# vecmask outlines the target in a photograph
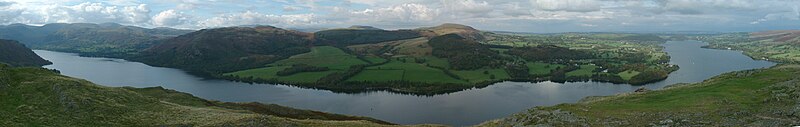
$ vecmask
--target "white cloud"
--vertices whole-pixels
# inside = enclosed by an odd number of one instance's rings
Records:
[[[269,25],[283,27],[306,26],[317,24],[321,23],[322,21],[317,20],[315,14],[280,15],[264,14],[257,12],[248,11],[239,13],[226,14],[210,18],[199,22],[199,26],[204,27],[224,27],[228,26],[251,25]]]
[[[182,25],[186,23],[190,22],[190,16],[184,14],[184,13],[174,10],[170,9],[170,10],[163,11],[153,16],[152,21],[153,25],[158,26],[175,26]]]
[[[596,11],[600,9],[602,5],[600,1],[596,0],[531,0],[532,4],[539,9],[547,11],[557,11],[580,12],[585,12]]]
[[[150,14],[150,9],[144,4],[132,6],[120,6],[108,5],[101,3],[84,2],[80,4],[69,6],[55,4],[38,6],[37,8],[24,8],[21,16],[17,17],[13,20],[23,23],[43,24],[46,23],[70,23],[77,22],[100,23],[112,22],[126,24],[136,24],[147,23],[150,19],[149,12]]]
[[[383,28],[410,28],[448,23],[458,23],[475,26],[481,29],[535,31],[541,32],[558,31],[653,29],[669,30],[674,29],[702,29],[735,28],[725,26],[762,26],[766,24],[795,26],[800,17],[796,8],[800,1],[780,0],[282,0],[260,1],[222,0],[161,0],[157,1],[115,0],[88,2],[81,0],[14,0],[10,2],[1,2],[6,0],[0,0],[0,24],[20,23],[39,24],[62,22],[68,23],[81,22],[97,23],[110,22],[147,27],[161,26],[187,28],[199,28],[258,24],[282,27],[344,27],[352,25],[370,25]]]

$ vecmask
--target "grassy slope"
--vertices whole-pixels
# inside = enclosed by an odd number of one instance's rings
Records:
[[[572,126],[652,126],[656,125],[677,126],[697,125],[702,126],[784,126],[800,124],[800,79],[800,65],[783,65],[766,69],[734,72],[721,75],[705,81],[701,83],[677,85],[660,90],[641,93],[629,93],[613,96],[588,98],[578,104],[563,104],[555,106],[534,108],[507,118],[484,123],[483,126],[537,125]]]
[[[590,76],[594,73],[593,71],[598,67],[594,65],[582,65],[581,64],[580,69],[566,73],[567,76]]]
[[[192,126],[394,126],[381,121],[369,118],[340,115],[306,110],[300,110],[274,105],[267,105],[255,103],[229,103],[203,100],[187,94],[161,88],[124,88],[106,87],[93,84],[87,81],[64,76],[39,68],[11,68],[0,65],[0,114],[5,114],[0,119],[0,125],[11,126],[183,126],[187,125]]]
[[[237,75],[241,77],[254,77],[264,79],[277,79],[280,81],[291,83],[312,83],[325,76],[332,73],[344,71],[352,65],[367,64],[365,61],[360,60],[354,56],[346,53],[337,48],[329,46],[321,46],[319,47],[314,47],[311,52],[293,56],[287,59],[279,61],[270,65],[270,67],[259,68],[234,72],[225,74],[226,75]],[[302,64],[300,63],[320,67],[327,67],[331,69],[331,71],[317,72],[305,72],[287,76],[280,76],[276,75],[278,71],[284,70],[294,64]],[[381,60],[373,58],[374,61],[378,62]]]
[[[394,77],[401,76],[403,80],[415,82],[436,83],[465,83],[465,82],[451,77],[445,74],[440,70],[416,63],[413,62],[413,59],[406,59],[406,62],[398,61],[393,59],[388,63],[379,66],[369,67],[365,69],[372,70],[403,70],[404,75],[394,75]],[[363,74],[359,73],[356,77]]]

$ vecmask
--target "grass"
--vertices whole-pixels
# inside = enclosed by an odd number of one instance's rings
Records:
[[[435,83],[457,83],[461,84],[466,82],[451,77],[447,75],[441,70],[440,70],[422,65],[423,64],[414,63],[413,60],[407,60],[406,62],[398,61],[393,59],[388,63],[383,65],[365,68],[371,70],[403,70],[404,72],[403,80],[408,81],[414,82]]]
[[[340,72],[345,70],[351,66],[356,65],[366,64],[368,63],[357,58],[356,56],[348,54],[335,47],[329,46],[321,46],[317,47],[313,47],[311,52],[293,56],[287,59],[279,61],[270,65],[270,67],[258,68],[223,74],[226,75],[232,75],[242,77],[253,77],[263,79],[276,79],[279,81],[290,83],[312,83],[329,74],[336,72]],[[331,69],[330,71],[316,72],[303,72],[287,76],[278,76],[277,72],[287,68],[295,64],[306,64],[319,67],[327,67]],[[366,59],[373,62],[382,62],[384,59],[377,57],[367,57]]]
[[[320,46],[312,48],[312,52],[296,55],[284,60],[279,61],[271,65],[280,66],[285,66],[302,63],[319,67],[327,67],[336,70],[345,70],[353,65],[367,64],[366,62],[356,58],[356,56],[348,54],[341,50],[335,47],[329,46]]]
[[[593,71],[599,66],[591,65],[582,65],[581,64],[580,69],[566,73],[567,76],[590,76],[594,73]]]
[[[632,70],[626,70],[628,71],[621,72],[618,74],[621,78],[625,80],[629,80],[633,77],[639,74],[640,74],[640,72]]]
[[[529,69],[529,73],[533,75],[546,75],[550,74],[553,70],[556,70],[556,68],[563,67],[565,66],[563,65],[555,64],[551,64],[539,62],[529,62],[525,64]]]
[[[374,56],[369,56],[365,57],[366,60],[372,63],[381,63],[387,61],[386,59]]]
[[[502,80],[511,78],[508,74],[504,69],[477,69],[479,70],[459,71],[453,71],[453,73],[466,80],[467,80],[472,83],[477,83],[481,82],[494,81]],[[494,79],[491,78],[491,75],[494,75]],[[488,71],[488,74],[483,73]]]
[[[399,81],[403,79],[404,71],[405,70],[363,70],[363,71],[351,78],[346,81],[369,81],[373,82],[392,81]]]
[[[431,66],[433,66],[445,68],[449,68],[449,62],[445,59],[432,56],[423,56],[425,57],[421,57],[421,59],[425,59],[426,60],[425,64],[427,64]]]

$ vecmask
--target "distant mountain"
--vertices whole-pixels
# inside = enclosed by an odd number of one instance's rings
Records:
[[[45,60],[26,47],[24,45],[12,40],[4,40],[0,39],[0,63],[9,64],[13,66],[41,66],[51,64],[51,62]]]
[[[178,68],[202,74],[214,74],[258,67],[261,67],[269,63],[286,58],[290,56],[311,51],[309,48],[312,44],[312,34],[282,29],[270,26],[259,26],[257,27],[230,27],[224,28],[206,29],[190,33],[166,40],[162,43],[154,46],[145,50],[133,59],[151,65]]]
[[[366,26],[354,25],[355,26],[348,27],[348,29],[352,29],[365,30],[384,30],[382,29],[370,26]]]
[[[482,35],[482,32],[469,26],[458,24],[447,23],[438,26],[421,28],[415,29],[418,31],[424,36],[431,37],[439,36],[449,34],[456,34],[461,36],[465,38],[477,41],[481,41],[486,39],[487,38]]]
[[[768,31],[756,32],[750,33],[750,38],[757,40],[762,40],[767,39],[771,40],[777,44],[793,44],[800,45],[800,30],[777,30],[775,31]]]
[[[407,30],[384,30],[373,27],[367,26],[353,26],[353,27],[341,29],[334,29],[319,31],[314,33],[315,38],[319,43],[343,45],[368,44],[399,40],[410,39],[420,37],[420,35],[417,31]]]
[[[156,28],[152,29],[130,26],[126,26],[114,23],[93,24],[85,23],[63,24],[65,23],[56,23],[52,24],[47,24],[43,26],[32,26],[21,24],[13,24],[5,26],[0,26],[0,39],[6,39],[17,40],[35,49],[41,49],[77,53],[87,56],[123,57],[137,52],[158,43],[158,40],[174,37],[183,34],[191,32],[190,30],[183,30],[168,28]]]

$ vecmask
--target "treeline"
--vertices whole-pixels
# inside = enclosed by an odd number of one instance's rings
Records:
[[[461,70],[468,70],[479,69],[485,67],[498,67],[502,65],[502,61],[496,60],[501,57],[497,52],[492,50],[487,46],[485,46],[477,42],[467,39],[456,34],[449,34],[445,35],[439,36],[430,39],[429,43],[433,49],[432,54],[434,56],[447,59],[450,64],[450,69]]]
[[[318,31],[314,33],[314,38],[320,41],[318,43],[332,43],[335,45],[346,45],[367,44],[378,43],[382,42],[400,40],[416,38],[421,37],[421,36],[418,32],[409,30],[402,30],[390,31],[384,30],[362,29],[335,29],[331,30]]]
[[[338,72],[332,73],[324,77],[320,78],[317,82],[319,84],[337,84],[350,78],[354,76],[363,70],[366,67],[363,65],[354,65],[344,72]]]
[[[302,72],[318,72],[331,70],[327,67],[318,67],[305,64],[295,64],[290,67],[283,70],[277,72],[276,75],[281,76],[287,76]]]
[[[594,58],[594,56],[590,53],[578,50],[572,50],[568,48],[561,47],[552,45],[541,45],[533,47],[521,47],[509,49],[508,54],[518,56],[526,60],[531,61],[560,61],[573,60]]]

